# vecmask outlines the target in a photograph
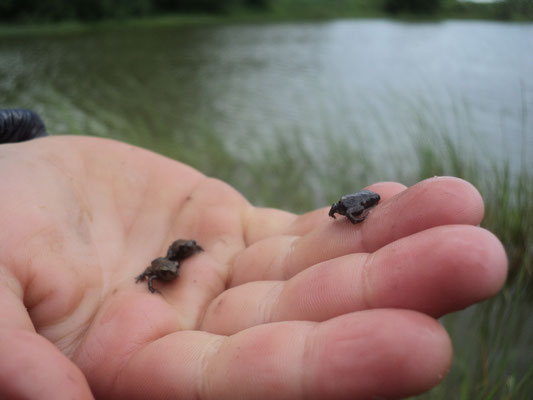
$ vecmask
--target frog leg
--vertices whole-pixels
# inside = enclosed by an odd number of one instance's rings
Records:
[[[346,216],[350,221],[352,224],[356,224],[361,222],[365,220],[366,219],[366,215],[361,217],[357,217],[350,214],[347,214]]]
[[[151,293],[159,292],[158,290],[153,287],[153,279],[157,277],[154,275],[150,275],[148,278],[148,287]]]
[[[146,272],[144,272],[135,278],[135,282],[138,283],[144,281],[147,275]]]
[[[356,224],[361,222],[365,220],[368,215],[369,211],[370,210],[365,210],[361,213],[357,214],[355,210],[348,209],[346,215],[346,216],[350,221],[352,224]],[[358,213],[359,209],[357,209]]]

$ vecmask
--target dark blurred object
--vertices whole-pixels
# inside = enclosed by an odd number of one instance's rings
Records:
[[[400,13],[425,14],[431,14],[437,12],[440,8],[441,4],[440,0],[385,0],[385,10],[389,13],[395,14]]]
[[[48,135],[44,124],[38,114],[30,110],[20,109],[0,109],[0,143],[11,143],[24,141]]]
[[[271,2],[271,0],[153,0],[155,3],[155,8],[161,12],[166,12],[170,11],[177,12],[196,12],[219,13],[229,12],[236,9],[244,9],[248,8],[255,9],[267,8]]]
[[[133,0],[10,0],[0,0],[0,21],[19,22],[45,22],[65,20],[71,20],[92,21],[104,19],[118,19],[181,12],[222,13],[237,9],[256,8],[254,9],[267,8],[272,0]],[[323,0],[325,4],[328,0]]]

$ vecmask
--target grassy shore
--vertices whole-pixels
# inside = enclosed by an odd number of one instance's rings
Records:
[[[478,160],[471,160],[468,154],[443,138],[440,145],[430,147],[425,144],[420,144],[420,179],[435,174],[448,174],[463,177],[478,187],[485,199],[486,213],[482,226],[496,234],[504,244],[509,258],[509,276],[505,288],[493,299],[460,312],[444,317],[443,322],[451,335],[455,351],[454,367],[444,383],[419,399],[529,399],[533,391],[533,363],[531,359],[533,323],[533,229],[533,176],[524,159],[518,174],[512,174],[508,165],[484,167]]]
[[[116,29],[133,27],[153,27],[240,23],[266,23],[290,21],[300,21],[321,20],[345,18],[390,18],[410,21],[456,19],[477,19],[511,21],[533,21],[533,6],[519,7],[511,5],[506,6],[502,3],[471,3],[454,0],[443,0],[440,10],[433,14],[421,14],[403,13],[392,15],[385,12],[383,8],[383,1],[345,0],[312,1],[308,0],[274,0],[267,9],[247,9],[237,8],[221,14],[193,13],[154,15],[142,17],[114,19],[86,22],[71,20],[55,22],[48,22],[36,18],[17,23],[0,22],[0,35],[27,34],[68,33],[109,29]]]

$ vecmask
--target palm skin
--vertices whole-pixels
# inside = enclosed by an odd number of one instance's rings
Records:
[[[18,144],[0,146],[0,222],[0,382],[0,398],[97,398],[264,399],[401,397],[425,391],[442,380],[450,366],[452,350],[447,334],[434,318],[484,299],[497,292],[505,280],[507,264],[504,249],[493,235],[477,226],[483,215],[483,203],[477,191],[469,183],[453,178],[428,179],[410,188],[392,182],[369,186],[383,198],[364,223],[354,226],[345,219],[330,219],[326,208],[298,216],[283,211],[252,207],[237,191],[182,164],[138,148],[109,140],[79,137],[51,137]],[[178,280],[154,283],[160,293],[151,294],[145,283],[135,284],[135,278],[177,238],[196,240],[205,250],[183,262]]]

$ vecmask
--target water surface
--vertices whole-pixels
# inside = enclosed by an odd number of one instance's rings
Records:
[[[245,181],[257,179],[238,167],[258,163],[279,176],[300,157],[300,169],[341,170],[348,159],[355,178],[360,173],[368,179],[397,179],[416,166],[416,141],[448,137],[474,156],[501,162],[510,160],[515,167],[533,155],[533,24],[482,22],[403,23],[383,20],[346,20],[330,22],[161,28],[130,28],[69,34],[0,37],[0,106],[32,108],[42,114],[50,132],[57,134],[74,133],[111,137],[148,147],[197,166],[209,174],[220,174],[245,191]],[[325,176],[320,174],[306,184],[313,186]],[[235,173],[219,173],[230,163]],[[324,201],[323,195],[315,193],[316,202]]]

